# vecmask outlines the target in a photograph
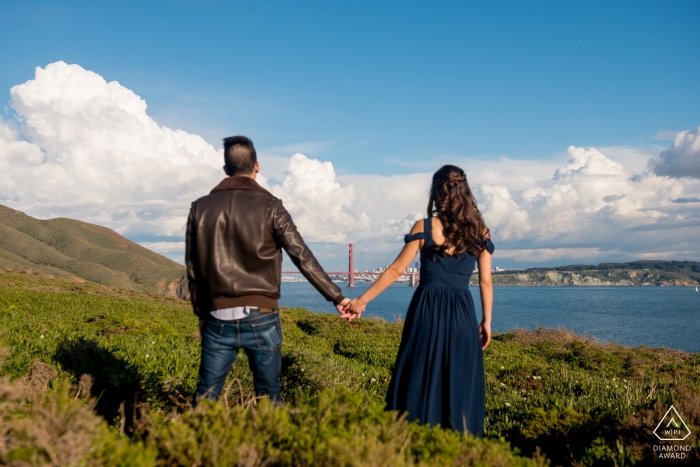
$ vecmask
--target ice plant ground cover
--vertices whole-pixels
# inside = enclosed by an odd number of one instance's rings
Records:
[[[0,465],[165,465],[169,466],[280,465],[356,466],[373,465],[613,465],[650,464],[659,459],[653,448],[660,443],[652,432],[672,403],[693,434],[682,444],[691,446],[683,463],[697,463],[700,455],[697,434],[700,429],[700,355],[666,349],[602,344],[563,330],[514,331],[497,335],[485,354],[487,385],[486,439],[478,440],[438,428],[410,424],[383,409],[383,400],[401,335],[402,325],[376,320],[342,321],[336,316],[295,309],[283,309],[283,407],[275,407],[255,399],[245,355],[239,356],[220,402],[189,410],[190,397],[195,387],[199,353],[196,323],[187,301],[38,275],[0,271],[0,378]]]

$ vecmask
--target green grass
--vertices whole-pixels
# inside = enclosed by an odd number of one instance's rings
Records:
[[[542,462],[541,454],[554,465],[642,465],[654,462],[652,430],[672,402],[693,431],[688,462],[697,462],[699,449],[696,434],[700,425],[700,354],[644,347],[634,348],[598,343],[562,330],[515,331],[497,335],[485,353],[487,393],[485,440],[477,440],[448,431],[408,423],[383,410],[383,402],[401,335],[401,324],[369,319],[348,323],[333,315],[315,314],[303,309],[284,309],[282,315],[284,333],[282,391],[285,407],[275,408],[255,401],[245,354],[239,356],[225,388],[223,402],[194,411],[188,409],[196,383],[199,349],[196,319],[186,301],[34,275],[0,272],[0,338],[10,347],[0,374],[20,385],[37,359],[60,370],[47,397],[64,391],[74,395],[82,375],[92,375],[93,411],[105,428],[95,429],[91,444],[105,447],[84,455],[94,463],[106,448],[127,454],[140,448],[145,453],[140,465],[344,465],[524,465]],[[46,400],[23,400],[24,406],[45,406]],[[18,453],[38,453],[31,443]],[[0,389],[0,417],[5,407]],[[0,464],[4,459],[0,439]]]

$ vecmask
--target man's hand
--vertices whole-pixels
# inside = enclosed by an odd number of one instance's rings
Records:
[[[344,298],[339,304],[335,305],[337,310],[341,316],[343,318],[348,320],[349,316],[346,311],[346,306],[350,303],[350,299],[348,298]]]

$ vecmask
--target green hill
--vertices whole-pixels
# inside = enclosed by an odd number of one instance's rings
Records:
[[[486,408],[485,439],[477,440],[444,429],[415,425],[382,408],[401,335],[402,324],[370,319],[345,322],[336,315],[317,314],[301,309],[282,309],[283,344],[282,385],[283,407],[274,407],[253,397],[253,385],[245,354],[241,353],[226,383],[221,402],[193,411],[189,408],[196,382],[199,356],[197,321],[187,303],[182,300],[38,275],[0,271],[0,339],[10,347],[0,350],[0,465],[181,466],[519,466],[548,465],[557,466],[700,465],[700,355],[662,348],[630,347],[596,341],[564,330],[516,330],[496,335],[484,354],[486,378]],[[672,403],[692,434],[683,442],[660,442],[652,433]],[[656,451],[659,445],[678,451]]]
[[[186,295],[183,285],[184,267],[125,238],[108,228],[71,219],[59,218],[48,220],[35,219],[19,211],[0,205],[0,268],[18,271],[33,271],[68,279],[89,281],[121,288],[182,297]]]

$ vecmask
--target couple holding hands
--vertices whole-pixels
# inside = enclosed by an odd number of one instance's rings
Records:
[[[283,249],[306,278],[326,299],[333,302],[341,316],[349,320],[359,318],[368,304],[394,282],[420,253],[420,281],[408,308],[396,362],[386,397],[387,409],[407,412],[407,419],[482,436],[485,411],[485,391],[483,349],[490,343],[493,294],[491,276],[491,257],[494,247],[462,169],[446,164],[433,175],[426,219],[416,222],[405,238],[405,245],[397,258],[361,296],[351,300],[343,296],[339,287],[330,280],[302,239],[283,203],[255,182],[259,167],[253,142],[241,135],[224,139],[224,170],[227,176],[212,192],[193,203],[187,223],[186,262],[191,301],[199,322],[202,339],[199,378],[194,405],[201,397],[217,400],[239,349],[246,349],[257,395],[266,395],[279,404],[282,333],[278,310]],[[469,281],[477,264],[482,307],[482,320],[477,322],[474,303],[469,288]]]

